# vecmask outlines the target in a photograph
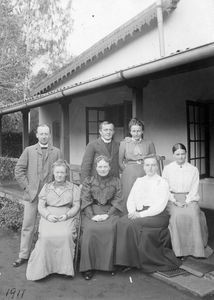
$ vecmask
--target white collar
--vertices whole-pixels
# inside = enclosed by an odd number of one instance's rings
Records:
[[[187,161],[186,161],[182,164],[181,165],[179,164],[175,161],[175,164],[177,168],[182,169],[182,168],[187,166]]]
[[[48,144],[42,144],[38,142],[38,144],[39,144],[41,148],[48,148]]]
[[[135,139],[131,137],[132,141],[140,143],[142,140],[142,138],[138,139],[140,140],[135,140]]]
[[[152,176],[145,175],[145,178],[148,180],[156,180],[160,178],[160,177],[157,173]]]
[[[107,140],[102,137],[100,138],[102,139],[104,143],[111,143],[112,139],[111,140]]]

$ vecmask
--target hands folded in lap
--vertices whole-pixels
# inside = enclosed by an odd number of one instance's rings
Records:
[[[176,201],[172,203],[175,204],[173,205],[180,207],[185,207],[183,208],[190,206],[190,205],[194,205],[197,204],[197,201],[191,201],[187,203],[182,203],[178,201]]]
[[[96,222],[99,222],[107,220],[109,216],[108,214],[99,214],[101,215],[96,215],[92,217],[92,220]]]
[[[64,214],[58,217],[59,216],[51,215],[52,214],[48,215],[47,219],[49,222],[53,222],[53,223],[57,222],[61,222],[66,220],[67,218],[66,214]]]

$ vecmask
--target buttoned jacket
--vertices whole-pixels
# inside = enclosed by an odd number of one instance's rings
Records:
[[[96,174],[95,165],[94,163],[97,156],[103,155],[107,156],[110,160],[110,168],[111,166],[110,174],[114,176],[119,177],[119,157],[118,159],[119,151],[119,143],[113,140],[112,141],[111,153],[110,154],[105,144],[101,138],[96,139],[98,140],[93,141],[87,145],[83,159],[81,167],[81,182],[83,182],[86,177],[90,176],[94,176]]]
[[[60,158],[62,157],[61,153],[59,149],[51,145],[48,146],[47,151],[43,159],[43,154],[40,146],[38,143],[36,144],[25,148],[18,161],[15,168],[15,177],[20,186],[20,187],[24,189],[24,200],[28,201],[33,202],[38,195],[43,185],[52,181],[53,174],[52,173],[52,164]]]

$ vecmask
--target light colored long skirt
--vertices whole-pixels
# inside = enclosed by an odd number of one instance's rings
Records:
[[[192,202],[186,207],[178,207],[171,203],[169,206],[170,217],[169,228],[171,236],[172,247],[177,257],[191,255],[197,257],[205,257],[205,248],[207,244],[208,240],[208,232],[205,214],[201,211],[197,202]]]
[[[72,276],[74,275],[73,262],[74,252],[75,248],[74,239],[76,235],[75,223],[73,218],[66,220],[67,221],[53,223],[48,221],[41,216],[39,227],[39,237],[34,249],[31,254],[29,260],[27,267],[26,276],[28,280],[38,280],[43,278],[50,274],[55,273],[67,275]],[[52,213],[59,216],[63,214],[69,208],[61,207],[49,207]]]

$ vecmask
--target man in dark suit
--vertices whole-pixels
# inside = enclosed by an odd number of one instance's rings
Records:
[[[24,215],[21,234],[21,239],[19,257],[13,264],[14,267],[18,267],[27,261],[29,257],[32,244],[36,221],[37,216],[38,196],[41,189],[45,183],[52,181],[52,164],[56,161],[62,156],[60,150],[49,143],[50,137],[50,130],[48,125],[44,124],[38,126],[36,136],[38,140],[38,143],[32,146],[26,147],[19,159],[15,168],[15,176],[17,181],[21,187],[24,191],[24,198],[25,202],[24,211]]]
[[[114,130],[114,126],[113,124],[106,121],[105,121],[100,124],[99,129],[100,136],[97,140],[93,141],[87,145],[83,159],[81,167],[81,183],[83,182],[86,177],[91,176],[96,174],[95,165],[94,163],[97,156],[104,155],[110,158],[110,165],[111,167],[110,174],[119,177],[119,164],[118,160],[119,148],[119,143],[118,143],[113,140]]]

